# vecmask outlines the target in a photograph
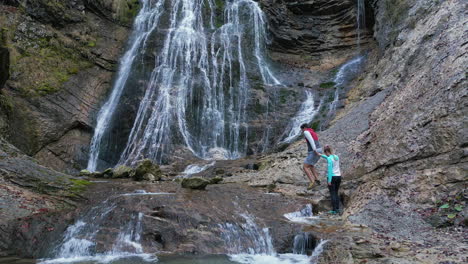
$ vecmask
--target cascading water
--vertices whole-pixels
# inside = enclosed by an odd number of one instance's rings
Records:
[[[221,236],[225,243],[225,247],[230,255],[230,259],[236,263],[253,264],[311,264],[310,259],[307,255],[295,254],[277,254],[273,246],[273,241],[268,228],[259,228],[255,222],[254,217],[248,214],[239,214],[246,222],[242,224],[234,223],[228,223],[220,224]]]
[[[268,228],[260,229],[254,221],[252,216],[248,214],[239,214],[245,221],[245,223],[240,225],[233,223],[225,223],[219,225],[222,237],[225,242],[225,246],[228,251],[228,253],[233,254],[247,253],[252,254],[260,254],[273,255],[275,252],[270,234]]]
[[[121,66],[111,95],[99,113],[95,133],[92,139],[88,169],[94,172],[103,153],[101,144],[105,135],[110,133],[109,128],[116,110],[119,106],[123,91],[128,88],[128,80],[133,75],[133,71],[142,61],[134,59],[142,54],[151,53],[157,54],[151,74],[143,82],[144,92],[135,115],[133,126],[130,130],[127,142],[117,163],[124,164],[132,164],[143,157],[162,162],[173,143],[182,143],[198,157],[209,159],[222,150],[224,158],[237,158],[245,153],[247,146],[247,135],[248,131],[246,110],[249,88],[249,76],[259,76],[265,85],[280,85],[278,79],[274,76],[265,59],[265,46],[268,40],[266,34],[266,22],[258,3],[252,0],[236,0],[216,1],[217,5],[211,0],[142,0],[142,7],[136,19],[128,50],[121,61]],[[155,36],[165,39],[161,45],[150,46],[149,42],[154,41]],[[220,15],[224,16],[224,22],[219,22]],[[223,10],[222,14],[216,14],[219,9]]]
[[[314,249],[316,246],[315,238],[308,232],[304,232],[299,234],[294,237],[293,252],[295,254],[303,254],[307,255],[311,253]]]
[[[143,214],[140,212],[134,212],[130,214],[120,231],[112,236],[109,226],[115,221],[113,213],[118,207],[117,202],[119,198],[129,196],[152,195],[167,195],[170,193],[151,193],[141,190],[133,193],[128,193],[113,197],[94,207],[81,217],[72,225],[67,228],[60,243],[51,253],[49,258],[41,260],[40,264],[86,263],[109,263],[121,259],[131,259],[136,258],[145,262],[153,262],[157,259],[151,254],[145,253],[141,244],[141,238]],[[110,245],[105,241],[111,241]],[[103,240],[105,244],[101,244]]]
[[[315,101],[314,94],[310,91],[306,89],[306,100],[302,104],[299,110],[292,120],[289,124],[285,132],[286,138],[283,139],[282,142],[290,142],[296,138],[301,132],[300,125],[304,123],[308,123],[312,121],[319,111],[323,102],[322,99],[317,107],[315,107]]]
[[[215,165],[216,162],[214,161],[210,162],[212,163],[205,164],[199,165],[201,164],[192,164],[187,166],[182,173],[182,175],[180,176],[175,177],[177,178],[187,178],[194,174],[196,174],[202,172],[211,167]]]
[[[362,69],[362,66],[365,60],[365,55],[359,55],[344,64],[340,67],[333,80],[335,84],[335,90],[332,103],[330,101],[328,116],[330,116],[334,114],[338,105],[340,91],[346,83],[350,81],[357,76]]]
[[[366,27],[365,8],[365,4],[364,0],[357,0],[357,17],[356,15],[357,23],[357,41],[358,49],[360,49],[361,39],[362,32]]]

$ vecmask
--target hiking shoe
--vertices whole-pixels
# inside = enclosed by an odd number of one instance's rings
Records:
[[[334,214],[332,215],[337,214],[337,212],[333,210],[328,212],[330,214]]]
[[[311,190],[313,188],[314,184],[313,182],[312,182],[308,185],[307,190]]]
[[[321,185],[321,184],[320,180],[315,180],[315,182],[317,185]]]

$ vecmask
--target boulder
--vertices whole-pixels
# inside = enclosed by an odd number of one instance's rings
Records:
[[[155,181],[160,180],[160,177],[161,176],[157,177],[154,175],[150,173],[145,173],[147,174],[143,175],[143,180],[149,181],[153,181],[151,182]]]
[[[210,185],[210,181],[204,180],[206,179],[195,177],[191,178],[184,178],[181,182],[181,184],[182,188],[195,189],[200,190],[204,190],[209,183]]]
[[[218,176],[215,177],[210,179],[209,182],[211,184],[217,184],[221,182],[222,180],[223,182],[223,178]]]
[[[113,170],[110,168],[107,169],[101,172],[98,172],[98,171],[91,174],[90,176],[97,178],[112,178],[113,174]]]
[[[153,163],[152,161],[148,159],[141,160],[143,161],[138,162],[135,173],[134,178],[136,180],[141,180],[143,179],[145,174],[153,174],[151,175],[155,176],[155,179],[159,179],[162,175],[162,173],[158,165]]]
[[[121,165],[114,169],[113,173],[112,178],[128,178],[132,177],[135,173],[135,170],[129,167],[124,165]]]
[[[92,174],[89,170],[83,169],[85,170],[81,170],[79,174],[79,176],[91,176]]]

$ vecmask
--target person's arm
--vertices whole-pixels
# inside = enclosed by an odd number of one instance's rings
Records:
[[[330,184],[332,180],[333,174],[333,166],[332,157],[329,157],[331,158],[327,160],[327,166],[328,164],[327,173],[328,171],[327,176],[327,182]]]
[[[315,142],[312,136],[309,131],[305,131],[304,134],[307,140],[310,144],[314,152],[315,150],[316,152],[316,147]]]

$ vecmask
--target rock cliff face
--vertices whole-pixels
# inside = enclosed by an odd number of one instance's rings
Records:
[[[462,1],[381,1],[373,1],[376,18],[374,32],[379,48],[373,51],[364,74],[356,81],[348,95],[344,109],[340,111],[330,127],[320,133],[322,144],[330,144],[341,158],[344,180],[342,195],[343,201],[347,207],[344,215],[351,223],[367,225],[376,231],[401,240],[435,243],[441,237],[430,226],[466,225],[466,211],[452,209],[457,204],[466,205],[467,169],[467,113],[466,44],[466,33],[462,29],[467,22],[463,14],[466,4]],[[300,168],[305,152],[303,142],[298,142],[282,152],[259,160],[262,170],[235,175],[230,181],[250,182],[252,186],[264,186],[275,183],[278,191],[288,194],[308,195],[320,207],[328,197],[328,190],[320,188],[310,192],[305,191],[305,186],[297,183],[306,180]],[[429,254],[436,261],[441,248]],[[451,258],[457,262],[463,259],[460,254]],[[444,203],[448,209],[438,209]],[[414,258],[422,262],[423,256]]]
[[[2,114],[4,135],[9,141],[29,155],[33,156],[46,165],[65,172],[72,172],[83,167],[87,159],[87,150],[92,132],[93,120],[110,87],[113,74],[117,66],[119,56],[123,51],[131,22],[138,9],[138,1],[61,1],[35,0],[33,1],[8,1],[0,6],[1,11],[0,20],[3,35],[10,54],[11,61],[9,69],[11,75],[2,92]]]
[[[60,226],[65,229],[67,223],[61,220],[62,224],[56,225],[57,221],[53,220],[65,210],[72,210],[83,199],[82,194],[90,183],[84,180],[71,177],[42,166],[35,160],[2,139],[0,139],[0,229],[0,256],[7,254],[29,255],[38,248],[33,244],[48,244],[46,243],[35,243],[42,238],[38,236],[44,236]],[[32,243],[30,249],[25,249],[23,243],[16,248],[15,243],[23,239]],[[21,235],[17,234],[20,230],[25,232]],[[29,223],[35,222],[34,229]]]
[[[366,69],[352,84],[344,106],[326,130],[320,132],[321,142],[332,146],[341,158],[343,174],[342,201],[345,206],[344,217],[348,225],[366,225],[377,235],[374,240],[349,242],[346,238],[334,244],[346,257],[338,260],[327,253],[328,263],[351,263],[364,260],[368,263],[438,263],[443,260],[465,262],[464,252],[455,250],[463,246],[462,237],[454,235],[451,229],[434,229],[443,226],[466,226],[468,153],[466,55],[466,3],[462,0],[441,1],[423,0],[371,0],[366,2],[368,29],[360,44],[370,51]],[[92,132],[93,118],[110,86],[111,77],[127,36],[129,19],[134,11],[135,1],[67,1],[65,5],[51,6],[52,1],[36,0],[25,6],[11,0],[0,5],[2,27],[8,28],[6,46],[11,54],[10,77],[3,89],[0,100],[2,109],[0,129],[20,149],[56,169],[73,172],[73,164],[83,167],[87,157],[86,150]],[[260,0],[270,22],[272,35],[271,54],[282,68],[281,74],[291,76],[284,93],[294,107],[299,104],[290,91],[315,87],[334,74],[330,69],[350,58],[356,52],[355,1],[284,1]],[[306,191],[306,179],[301,169],[305,148],[303,142],[297,142],[280,152],[262,156],[230,169],[214,167],[206,173],[223,175],[225,183],[243,183],[294,196],[305,196],[319,212],[328,210],[328,191],[324,184],[311,191]],[[55,180],[66,176],[41,167],[22,154],[20,161],[5,150],[1,162],[3,188],[9,192],[23,191],[23,187],[30,188],[32,197],[38,196],[38,188],[43,188],[52,202],[50,208],[63,206],[55,197],[68,194],[48,193],[52,190],[60,191],[68,187],[35,186],[39,181],[28,181],[22,168],[29,167],[39,172],[33,176],[46,180],[51,174]],[[181,198],[189,200],[195,198],[210,203],[232,189],[217,186],[206,196],[182,191]],[[395,245],[385,250],[376,246],[384,235],[408,246],[408,250]],[[187,234],[184,247],[168,246],[171,250],[186,252],[195,248]],[[32,212],[12,211],[10,218],[28,216]],[[430,246],[447,243],[452,255],[446,257],[447,248]],[[205,221],[194,217],[188,220],[195,226]],[[168,209],[166,217],[172,221],[177,213]],[[123,13],[115,6],[122,2],[127,11]],[[364,245],[370,246],[372,253],[360,251]],[[348,242],[361,249],[351,252]],[[148,225],[159,229],[157,222],[148,221]],[[177,232],[168,231],[167,236],[178,236]],[[258,119],[259,128],[268,122]],[[147,205],[138,204],[147,211],[152,211]],[[163,248],[162,243],[156,241],[153,246]],[[193,207],[180,215],[192,214]],[[392,260],[389,255],[407,259]],[[259,194],[248,194],[253,201]],[[132,208],[133,204],[125,202],[124,207]],[[211,241],[215,235],[211,233],[206,238]],[[318,167],[323,176],[323,162]],[[297,85],[299,79],[304,80],[301,86]],[[4,148],[13,149],[5,142]],[[422,253],[422,247],[431,247]]]
[[[274,59],[291,65],[306,66],[313,66],[321,68],[330,68],[340,64],[357,51],[357,26],[356,22],[357,8],[357,0],[336,1],[332,0],[303,1],[284,0],[280,1],[272,0],[262,0],[260,1],[269,21],[272,38],[272,44],[270,48]],[[366,48],[372,41],[372,30],[374,23],[373,7],[369,1],[363,1],[366,6],[365,22],[366,26],[363,30],[361,38],[360,45]]]

